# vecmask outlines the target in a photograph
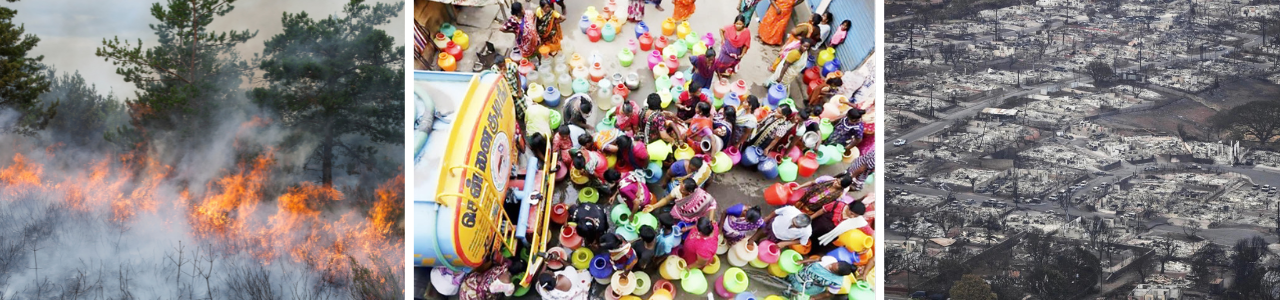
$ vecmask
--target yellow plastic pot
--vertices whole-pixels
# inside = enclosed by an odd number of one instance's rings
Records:
[[[650,296],[649,300],[671,300],[674,298],[673,297],[672,293],[666,290],[660,290],[660,289],[654,291],[653,295]],[[781,299],[784,300],[786,299]]]
[[[583,174],[582,174],[580,170],[575,169],[571,169],[569,173],[570,173],[570,179],[573,183],[581,185],[587,183],[589,179]]]
[[[850,230],[838,236],[837,240],[833,243],[837,246],[842,246],[853,252],[859,253],[864,252],[868,249],[874,247],[874,238],[865,234],[863,231],[855,229],[856,230]]]
[[[455,30],[454,34],[452,37],[452,41],[460,47],[464,51],[469,48],[469,36],[459,29],[460,30]]]
[[[729,268],[723,275],[723,284],[726,291],[736,294],[744,292],[749,287],[749,280],[747,274],[742,269],[736,268]]]
[[[589,266],[591,259],[594,255],[591,250],[586,247],[579,247],[578,249],[574,250],[571,256],[571,263],[575,269],[582,270],[586,270]]]
[[[687,144],[681,144],[675,151],[674,155],[676,160],[687,160],[692,158],[695,154],[694,150]]]
[[[749,265],[756,268],[765,268],[769,266],[769,264],[757,258],[749,262]]]
[[[713,157],[713,161],[711,166],[713,172],[718,173],[724,173],[730,170],[733,164],[732,159],[728,155],[723,152],[717,152]]]
[[[713,256],[713,260],[701,269],[705,274],[713,274],[718,272],[721,266],[719,256]]]
[[[541,103],[543,100],[544,92],[545,90],[543,86],[538,83],[529,83],[526,92],[526,96],[530,99],[537,103]]]
[[[780,264],[776,263],[772,264],[769,264],[768,268],[766,268],[770,274],[776,277],[783,278],[790,274],[781,268]]]
[[[647,151],[652,161],[664,161],[671,152],[671,146],[661,139],[656,141],[652,142],[647,145]]]
[[[683,39],[687,36],[691,29],[688,21],[684,21],[679,24],[676,29],[676,34],[679,39]]]

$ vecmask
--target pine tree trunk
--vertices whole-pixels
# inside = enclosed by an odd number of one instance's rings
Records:
[[[333,180],[334,150],[335,139],[331,136],[326,136],[321,146],[321,160],[322,182],[325,187],[332,187]]]

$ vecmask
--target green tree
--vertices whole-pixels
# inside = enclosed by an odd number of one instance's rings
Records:
[[[1086,65],[1085,69],[1088,75],[1089,75],[1096,81],[1101,82],[1105,82],[1109,80],[1116,74],[1109,64],[1106,63],[1099,60],[1095,60]]]
[[[134,83],[138,90],[135,97],[126,101],[131,117],[130,126],[118,128],[107,137],[114,142],[131,147],[140,146],[164,133],[176,142],[188,143],[199,137],[198,133],[213,127],[218,115],[233,104],[243,100],[240,88],[244,77],[251,69],[248,63],[240,59],[234,47],[256,36],[256,32],[243,31],[215,32],[208,29],[209,23],[233,10],[233,0],[168,0],[167,5],[153,4],[149,13],[160,22],[149,26],[158,38],[158,45],[144,49],[140,38],[135,45],[118,37],[103,40],[103,47],[97,48],[96,55],[117,66],[116,73],[124,76],[125,81]]]
[[[951,287],[949,293],[951,298],[957,300],[993,300],[997,299],[996,294],[992,292],[991,286],[979,276],[970,274],[965,275]]]
[[[28,52],[36,46],[40,39],[34,35],[24,34],[26,26],[13,24],[13,19],[18,11],[7,7],[0,7],[0,109],[14,109],[20,114],[18,121],[12,128],[0,128],[0,129],[27,134],[32,134],[35,130],[42,129],[56,113],[57,102],[49,103],[47,106],[38,99],[39,95],[49,90],[50,83],[41,71],[40,62],[44,56],[28,57]],[[11,3],[18,0],[5,0]]]
[[[1263,100],[1250,102],[1216,114],[1209,120],[1213,127],[1226,131],[1231,132],[1240,137],[1252,137],[1264,145],[1273,138],[1280,134],[1280,102],[1272,100]]]
[[[109,129],[125,124],[127,117],[123,104],[111,95],[101,96],[95,86],[88,84],[79,73],[63,73],[60,77],[54,67],[46,67],[44,76],[51,80],[50,91],[40,95],[41,101],[47,104],[60,103],[57,107],[55,116],[49,121],[46,132],[59,140],[75,146],[98,146],[103,141],[103,134]]]
[[[381,3],[371,6],[360,0],[353,0],[344,7],[345,16],[332,16],[316,20],[304,12],[293,14],[285,13],[282,18],[284,32],[267,40],[260,67],[269,86],[251,90],[250,97],[257,103],[280,114],[284,124],[300,134],[321,140],[312,158],[319,160],[322,183],[331,186],[338,155],[343,155],[357,162],[370,160],[376,152],[375,147],[345,142],[344,138],[350,135],[362,136],[376,143],[403,144],[404,66],[400,48],[395,46],[393,37],[374,27],[387,23],[403,9],[403,4],[394,5]]]

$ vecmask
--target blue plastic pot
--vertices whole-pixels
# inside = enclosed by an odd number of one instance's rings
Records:
[[[741,165],[746,166],[754,166],[758,164],[764,155],[763,151],[759,148],[755,146],[748,146],[742,153],[743,157],[740,162]]]
[[[767,96],[767,102],[769,106],[773,107],[777,107],[780,101],[787,98],[787,90],[784,84],[775,84],[770,87]]]
[[[654,161],[650,161],[647,167],[647,174],[646,183],[657,183],[661,179],[663,172],[661,163]]]
[[[827,76],[830,73],[839,70],[840,66],[838,59],[834,59],[828,62],[822,66],[821,73],[823,77]]]
[[[543,98],[543,103],[549,107],[555,107],[559,105],[561,99],[561,95],[559,91],[556,87],[552,87],[548,86],[545,91]]]
[[[591,261],[588,268],[591,275],[597,279],[605,279],[611,277],[613,270],[612,263],[607,252],[605,253],[597,254]]]
[[[778,177],[777,162],[772,158],[768,157],[764,157],[757,165],[757,169],[768,179],[773,179]]]
[[[649,28],[645,22],[644,21],[640,21],[635,27],[634,32],[637,39],[638,39],[645,33],[649,32]]]

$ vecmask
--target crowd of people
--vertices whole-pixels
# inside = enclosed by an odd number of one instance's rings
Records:
[[[534,272],[532,288],[544,299],[587,299],[593,276],[569,263],[570,257],[558,255],[582,247],[608,255],[610,272],[645,272],[656,275],[661,263],[675,255],[693,270],[716,264],[727,245],[771,243],[810,257],[799,262],[803,267],[783,279],[788,283],[784,295],[818,295],[847,284],[845,276],[865,278],[874,267],[873,260],[836,259],[822,254],[837,248],[832,242],[845,231],[858,230],[871,234],[875,198],[868,196],[853,200],[852,195],[867,195],[863,185],[875,169],[875,147],[868,123],[870,104],[850,102],[852,93],[842,89],[842,72],[831,72],[822,78],[822,85],[805,93],[803,100],[772,103],[755,95],[741,95],[731,101],[713,101],[717,97],[710,89],[715,79],[735,76],[738,65],[751,48],[752,36],[749,24],[758,0],[741,0],[734,22],[719,29],[719,50],[710,49],[703,55],[690,55],[687,87],[668,106],[659,94],[633,95],[609,110],[600,110],[589,95],[576,94],[554,107],[523,96],[517,65],[511,60],[496,65],[494,70],[505,73],[515,95],[523,148],[541,165],[549,164],[564,189],[556,192],[572,199],[589,189],[599,196],[591,201],[571,201],[564,225],[583,240],[579,245],[548,245],[565,251],[539,254],[557,269],[525,270],[524,256],[497,257],[489,264],[467,275],[461,288],[462,299],[492,299],[512,295],[511,274]],[[712,166],[733,165],[723,153],[741,154],[752,150],[775,158],[834,146],[856,159],[834,174],[798,179],[787,205],[750,205],[748,200],[718,197],[708,190],[725,171]],[[803,0],[774,0],[760,24],[759,41],[783,49],[769,70],[774,73],[762,85],[792,84],[800,73],[815,66],[818,52],[842,44],[850,24],[847,20],[834,29],[832,14],[818,15],[784,33],[793,8]],[[535,60],[540,55],[559,55],[563,16],[553,8],[555,0],[541,0],[539,7],[528,13],[517,1],[503,31],[516,34],[516,54]],[[688,19],[695,9],[694,0],[673,0],[672,19]],[[631,0],[624,13],[633,22],[644,17],[646,0]],[[619,211],[631,216],[644,215],[656,217],[656,224],[614,220],[612,216]],[[562,199],[538,199],[551,206]]]

